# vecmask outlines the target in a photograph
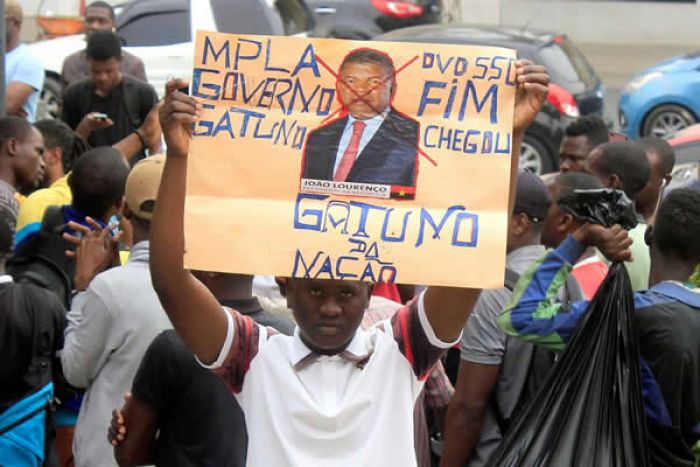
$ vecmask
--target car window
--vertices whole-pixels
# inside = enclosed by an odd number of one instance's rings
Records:
[[[675,155],[676,159],[676,164],[683,164],[696,162],[700,161],[700,141],[694,141],[688,143],[682,144],[675,147],[674,148]]]
[[[124,39],[126,46],[154,46],[174,44],[191,41],[190,20],[189,10],[180,10],[178,11],[170,11],[147,14],[136,17],[127,23],[120,26],[117,31],[117,34]]]
[[[540,49],[540,55],[544,65],[559,79],[555,80],[561,82],[571,82],[582,81],[588,86],[594,85],[596,80],[595,74],[591,66],[581,52],[569,41],[559,36],[555,41],[546,45]]]
[[[302,0],[237,0],[233,2],[229,0],[211,0],[211,6],[217,25],[217,29],[222,32],[244,34],[292,35],[308,31],[311,27],[311,17]]]
[[[237,0],[232,2],[231,0],[211,0],[212,11],[217,25],[217,30],[221,32],[240,34],[283,35],[284,31],[280,18],[268,4],[267,6],[266,0]]]

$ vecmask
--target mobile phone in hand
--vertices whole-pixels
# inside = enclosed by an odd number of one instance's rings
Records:
[[[93,119],[97,120],[98,121],[105,121],[108,119],[108,115],[104,113],[97,112],[93,112],[92,115]]]

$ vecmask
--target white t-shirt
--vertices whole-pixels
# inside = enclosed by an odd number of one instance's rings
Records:
[[[310,467],[319,466],[359,466],[404,467],[417,465],[413,443],[413,408],[425,379],[443,351],[455,344],[441,342],[435,335],[426,317],[421,297],[399,311],[389,320],[380,322],[368,331],[358,329],[351,342],[342,354],[331,356],[317,356],[300,340],[298,327],[294,336],[284,336],[262,327],[234,311],[227,309],[228,329],[225,343],[216,362],[210,366],[233,391],[245,415],[249,437],[247,465],[251,467],[290,466]]]

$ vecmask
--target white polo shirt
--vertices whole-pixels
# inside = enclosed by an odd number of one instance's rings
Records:
[[[227,308],[228,326],[226,339],[217,361],[209,367],[226,382],[236,397],[244,413],[249,437],[247,463],[250,467],[315,466],[392,466],[403,467],[416,465],[413,443],[413,407],[428,374],[444,350],[455,344],[441,342],[435,335],[426,317],[421,297],[403,308],[389,320],[380,322],[368,331],[359,329],[342,355],[317,356],[300,340],[297,328],[294,336],[285,336],[263,327],[234,311]]]

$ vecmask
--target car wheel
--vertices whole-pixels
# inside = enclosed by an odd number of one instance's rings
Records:
[[[544,145],[536,138],[529,135],[525,135],[521,147],[519,162],[519,168],[529,170],[539,175],[550,172],[552,169],[552,164],[550,155]]]
[[[652,110],[644,120],[642,136],[653,136],[665,139],[672,137],[681,130],[693,124],[698,120],[684,107],[677,105],[662,105]]]
[[[50,77],[46,77],[44,83],[37,106],[36,116],[36,120],[45,119],[53,119],[59,117],[61,102],[62,87],[58,80]]]

